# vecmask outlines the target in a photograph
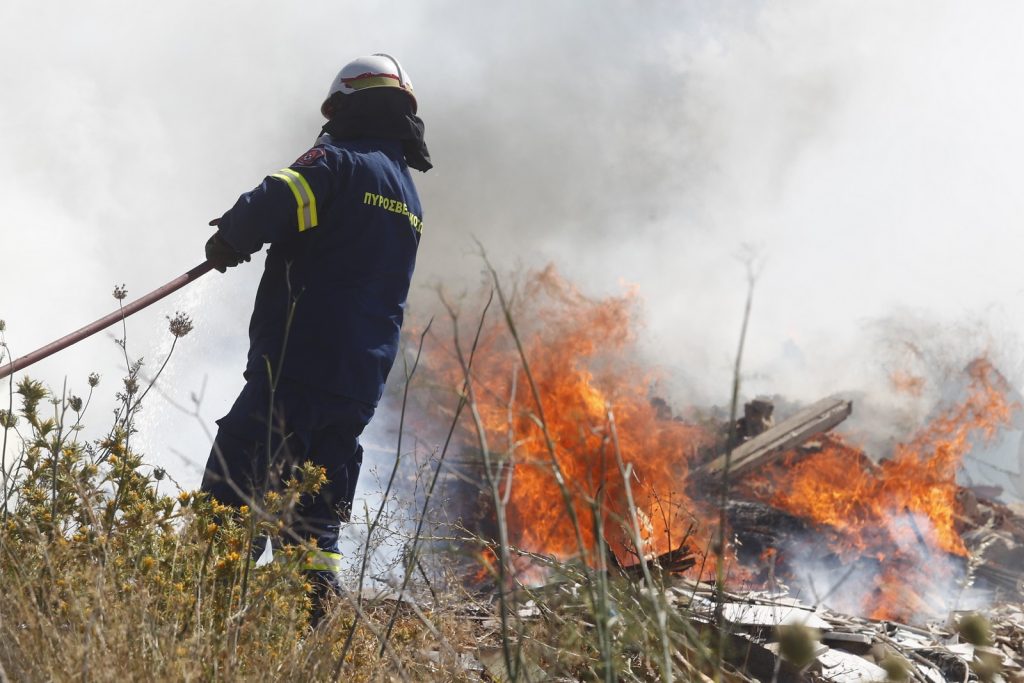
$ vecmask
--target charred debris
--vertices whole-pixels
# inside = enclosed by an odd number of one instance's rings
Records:
[[[723,605],[708,584],[679,578],[669,581],[678,600],[710,628],[716,628],[715,609],[727,626],[731,652],[742,660],[733,662],[757,680],[797,681],[801,680],[856,681],[892,680],[902,675],[914,681],[966,681],[991,676],[990,680],[1024,681],[1024,508],[997,501],[999,490],[990,486],[958,486],[956,528],[967,550],[967,557],[949,554],[943,559],[959,568],[961,586],[987,595],[990,630],[981,641],[969,634],[975,612],[954,609],[942,619],[913,625],[848,615],[821,605],[809,595],[794,598],[780,581],[773,591],[728,592]],[[823,398],[775,424],[772,402],[760,398],[745,405],[744,416],[726,433],[730,474],[737,480],[784,462],[787,468],[821,450],[829,432],[853,413],[853,401],[837,398]],[[760,501],[743,499],[741,486],[729,498],[726,514],[740,563],[752,567],[770,557],[766,570],[783,576],[799,569],[778,564],[800,561],[777,552],[828,533],[820,525]],[[815,633],[813,655],[809,663],[799,668],[780,656],[780,635],[793,625]],[[708,458],[693,471],[691,487],[714,488],[727,464],[724,454]],[[669,573],[690,567],[694,560],[676,551],[651,562]],[[852,476],[873,476],[879,466],[867,457],[857,457],[848,463]],[[925,560],[938,551],[929,547],[920,530],[915,530]],[[839,563],[823,545],[819,557]],[[760,584],[772,584],[771,577],[759,576]],[[857,562],[874,562],[870,557]]]
[[[758,589],[717,592],[711,582],[693,580],[691,569],[702,560],[684,546],[625,567],[609,552],[608,570],[628,581],[642,582],[645,573],[654,573],[665,586],[670,603],[698,627],[718,636],[725,630],[726,651],[739,676],[762,681],[880,681],[884,680],[961,681],[982,680],[1024,681],[1024,508],[999,502],[994,488],[958,486],[955,527],[967,551],[965,557],[930,548],[920,529],[914,529],[924,560],[939,559],[956,568],[961,587],[986,596],[986,636],[982,640],[965,636],[976,610],[936,605],[931,618],[910,624],[891,619],[859,616],[828,607],[828,601],[804,585],[787,584],[786,577],[798,575],[800,558],[779,550],[800,545],[823,562],[832,562],[837,573],[880,562],[868,554],[852,562],[838,558],[825,543],[815,548],[815,540],[828,535],[828,527],[744,494],[752,489],[740,485],[730,491],[726,514],[737,561],[745,567],[760,567],[759,575],[747,577]],[[772,402],[764,398],[749,402],[737,424],[720,424],[721,444],[696,458],[688,483],[689,489],[714,490],[727,466],[734,482],[751,479],[774,467],[790,467],[820,451],[830,442],[830,431],[853,413],[853,401],[829,397],[800,408],[776,422]],[[530,588],[519,603],[519,619],[543,619],[543,610],[527,597],[578,590],[579,586],[563,579]],[[809,660],[798,667],[779,652],[787,631],[795,627],[813,634]],[[846,463],[851,476],[872,477],[880,466],[861,453]],[[670,409],[656,399],[655,407],[663,419],[673,419]],[[475,617],[495,629],[497,622],[482,613]],[[483,658],[477,665],[489,669]]]

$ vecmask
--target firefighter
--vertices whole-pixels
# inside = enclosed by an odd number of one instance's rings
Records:
[[[292,540],[315,539],[320,551],[312,558],[315,586],[334,587],[340,525],[348,521],[362,459],[358,437],[372,417],[398,350],[400,327],[423,225],[422,207],[408,168],[425,172],[432,168],[411,82],[396,58],[381,53],[353,60],[339,71],[320,110],[328,120],[314,146],[289,166],[267,176],[257,188],[242,195],[231,209],[210,223],[218,228],[206,245],[206,258],[222,273],[270,244],[249,327],[250,344],[244,386],[229,412],[217,422],[218,430],[201,486],[223,505],[259,505],[263,494],[291,475],[291,469],[308,460],[326,471],[327,482],[316,495],[302,499],[287,532]]]

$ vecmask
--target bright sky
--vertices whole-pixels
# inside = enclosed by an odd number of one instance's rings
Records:
[[[480,282],[473,237],[479,238],[501,269],[555,264],[590,293],[608,294],[635,283],[644,302],[645,350],[667,368],[678,400],[724,403],[743,303],[746,275],[735,255],[745,243],[757,246],[760,266],[748,350],[746,391],[810,400],[835,391],[875,391],[885,403],[882,379],[896,365],[936,375],[987,349],[1018,387],[1023,373],[1018,330],[1024,329],[1023,194],[1017,189],[1024,157],[1024,4],[866,1],[690,2],[486,3],[458,1],[366,3],[179,0],[174,3],[60,1],[0,4],[0,314],[17,357],[113,310],[112,286],[125,283],[134,298],[201,262],[210,219],[226,210],[241,193],[306,151],[321,126],[318,107],[337,68],[353,57],[382,50],[398,56],[413,78],[437,168],[417,178],[426,211],[413,311],[430,308],[438,283],[457,290]],[[182,404],[205,386],[199,421],[155,398],[141,421],[146,453],[188,486],[196,486],[210,444],[203,428],[225,413],[241,385],[248,318],[262,259],[224,275],[216,274],[130,320],[129,351],[157,363],[169,344],[164,317],[182,309],[194,316],[197,330],[181,343],[161,389]],[[110,335],[100,335],[32,368],[31,375],[82,393],[91,370],[105,377],[90,423],[102,427],[123,369]]]

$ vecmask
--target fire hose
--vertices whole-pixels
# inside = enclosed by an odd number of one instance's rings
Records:
[[[187,272],[134,301],[103,317],[69,334],[9,363],[0,366],[0,380],[70,346],[120,321],[162,299],[197,279],[213,269],[213,264],[207,260]]]

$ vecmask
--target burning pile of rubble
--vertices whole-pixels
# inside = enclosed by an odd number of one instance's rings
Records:
[[[958,511],[952,522],[966,552],[962,555],[937,549],[935,529],[907,514],[912,550],[892,544],[893,552],[908,556],[887,559],[891,562],[929,562],[930,571],[949,571],[955,575],[939,577],[958,586],[953,601],[985,600],[986,609],[959,609],[943,595],[932,606],[920,603],[928,597],[919,584],[899,583],[915,600],[885,605],[885,557],[842,557],[830,545],[842,532],[762,501],[771,499],[772,468],[789,474],[796,464],[838,447],[846,459],[847,477],[886,476],[884,463],[878,464],[827,432],[853,413],[852,401],[828,398],[805,407],[777,424],[770,419],[774,406],[763,398],[749,405],[736,429],[718,430],[733,445],[729,464],[738,486],[726,507],[742,584],[763,586],[718,595],[712,582],[686,577],[702,559],[681,545],[642,562],[663,578],[670,604],[702,628],[727,630],[729,660],[752,680],[789,681],[817,680],[838,682],[904,680],[932,682],[982,680],[1024,681],[1024,507],[1004,504],[985,496],[993,490],[956,486]],[[869,599],[879,617],[862,616],[857,604],[851,613],[828,607],[832,595],[845,590],[843,584],[860,571],[881,582]],[[694,465],[690,486],[711,487],[721,481],[726,456],[716,456]],[[834,584],[815,587],[812,581],[801,581],[799,565],[812,556],[832,562]],[[798,665],[782,654],[788,630],[805,632],[809,649],[806,660]],[[622,565],[611,557],[613,572],[641,581],[640,563]],[[907,605],[916,605],[911,624],[883,617],[889,612],[906,614]],[[981,383],[993,370],[982,362],[970,370]],[[531,603],[518,614],[522,618],[540,616]],[[798,558],[787,557],[796,546],[805,548]],[[564,586],[554,585],[539,590],[564,590]],[[864,600],[863,585],[853,593]]]
[[[778,418],[770,400],[752,401],[736,425],[677,418],[665,401],[650,399],[651,374],[632,362],[631,296],[595,301],[584,296],[548,270],[527,284],[519,302],[529,302],[530,312],[507,310],[509,319],[538,321],[519,325],[514,341],[502,321],[483,327],[472,368],[473,419],[464,418],[466,462],[478,457],[483,443],[491,455],[492,480],[499,482],[510,545],[525,552],[512,568],[512,580],[535,585],[545,579],[531,555],[611,567],[635,575],[641,563],[652,563],[675,576],[699,615],[721,560],[733,593],[726,617],[738,627],[735,636],[773,657],[769,634],[782,613],[807,617],[822,634],[818,673],[832,680],[872,679],[890,649],[899,651],[917,680],[955,680],[974,656],[1005,658],[1004,671],[1020,671],[1022,629],[1020,604],[1024,597],[1024,510],[998,500],[993,489],[963,486],[956,480],[964,458],[978,442],[1000,433],[1022,409],[995,368],[982,358],[967,367],[967,388],[960,400],[937,407],[930,422],[878,460],[831,430],[853,413],[851,400],[828,397]],[[966,646],[957,640],[956,614],[993,605],[994,641]],[[450,355],[428,361],[439,385],[464,386],[466,369]],[[475,530],[484,538],[494,538],[489,497],[487,490],[474,500]],[[712,552],[724,499],[728,547],[720,554]],[[874,673],[845,679],[836,673],[846,666]],[[622,520],[636,519],[640,548]]]
[[[799,573],[792,561],[807,562],[808,555],[855,571],[857,562],[876,573],[875,599],[867,606],[870,616],[908,619],[918,615],[935,616],[951,604],[920,605],[922,584],[942,578],[949,584],[986,592],[992,602],[1024,600],[1024,507],[997,502],[990,488],[972,488],[956,484],[956,469],[963,452],[970,447],[969,432],[994,426],[1006,408],[996,387],[997,372],[986,362],[975,362],[969,369],[975,389],[962,405],[953,407],[910,446],[898,448],[894,460],[877,463],[827,431],[852,414],[852,401],[826,398],[795,413],[778,425],[764,425],[752,436],[740,430],[740,443],[730,452],[730,471],[734,482],[727,514],[737,541],[737,556],[743,566],[780,575]],[[706,487],[721,481],[727,456],[722,455],[695,467],[693,480]],[[917,584],[905,580],[921,566],[928,567]],[[746,413],[765,412],[767,403],[761,401]],[[903,576],[892,586],[888,584],[895,569]],[[991,420],[980,428],[973,420]]]
[[[904,506],[911,542],[908,548],[892,542],[889,558],[861,554],[844,557],[833,546],[843,531],[765,502],[774,499],[773,485],[791,485],[795,465],[837,448],[845,460],[845,484],[835,483],[832,493],[860,477],[886,477],[886,468],[827,432],[853,413],[852,401],[826,398],[802,409],[775,425],[772,404],[763,398],[749,404],[734,430],[720,430],[733,447],[729,455],[707,458],[691,472],[691,486],[712,487],[719,483],[727,463],[736,483],[726,509],[743,581],[771,589],[729,592],[721,606],[711,584],[683,577],[698,562],[695,556],[674,550],[648,561],[651,566],[680,574],[667,580],[676,604],[712,628],[718,608],[729,629],[730,648],[748,673],[761,680],[875,681],[880,680],[971,681],[980,673],[1000,671],[1004,680],[1024,680],[1024,506],[1000,503],[992,497],[998,490],[952,485],[957,506],[952,525],[963,545],[964,555],[940,550],[927,516],[918,523]],[[813,656],[799,668],[779,656],[779,636],[794,625],[812,631]],[[886,561],[905,569],[908,560],[927,568],[914,580],[896,584],[904,594],[894,606],[884,581],[891,580]],[[968,370],[977,389],[967,403],[986,395],[997,375],[989,364],[977,361]],[[846,590],[845,581],[866,581],[878,581],[867,593],[862,584],[852,595],[867,603],[849,604],[850,613],[824,606],[844,603],[831,597]],[[831,565],[831,584],[817,585],[800,574],[811,561]],[[945,571],[947,575],[931,578],[944,587],[955,585],[956,594],[930,596],[937,602],[925,604],[924,576]],[[957,601],[985,606],[983,622],[974,610],[958,609]],[[964,420],[943,423],[954,433],[964,428]],[[891,613],[910,618],[914,626],[885,617]],[[993,406],[974,403],[976,411],[991,415]],[[876,618],[862,617],[865,605],[873,608]],[[634,566],[621,568],[628,575],[639,575]],[[962,418],[966,411],[956,408],[952,411]],[[958,433],[954,442],[966,444]],[[875,540],[874,551],[885,545]]]
[[[767,680],[802,680],[808,676],[831,681],[917,680],[922,681],[966,681],[980,674],[1001,672],[1005,680],[1024,680],[1024,506],[1003,504],[990,497],[997,490],[955,486],[956,511],[952,523],[965,552],[944,554],[934,547],[934,530],[903,508],[913,541],[907,558],[928,568],[923,574],[952,570],[956,575],[942,577],[953,581],[959,590],[953,600],[984,601],[987,623],[971,610],[959,611],[942,595],[934,605],[922,604],[920,583],[900,582],[899,589],[913,596],[914,602],[903,598],[897,606],[886,604],[885,585],[876,586],[874,610],[881,618],[894,611],[922,622],[914,626],[883,618],[869,619],[822,606],[858,571],[870,572],[873,578],[887,579],[884,561],[900,563],[900,558],[843,557],[828,546],[843,532],[764,502],[773,499],[773,484],[792,485],[793,466],[831,448],[843,451],[846,482],[862,477],[885,476],[885,463],[878,464],[826,433],[852,413],[852,401],[825,398],[774,425],[771,402],[760,400],[746,406],[745,416],[733,432],[738,435],[728,463],[738,484],[735,497],[728,504],[728,516],[741,565],[762,569],[753,579],[769,586],[776,575],[792,577],[805,597],[803,602],[784,592],[761,591],[733,592],[722,607],[722,615],[732,627],[733,652],[742,652],[745,668],[757,678]],[[779,658],[779,633],[796,624],[816,632],[813,656],[802,670]],[[717,601],[710,585],[681,579],[672,590],[712,624]],[[801,566],[811,556],[833,563],[835,584],[815,587],[812,581],[800,581]],[[727,464],[725,456],[718,456],[696,467],[696,480],[706,485],[719,481]],[[968,370],[977,385],[987,387],[996,372],[985,362],[976,362]],[[804,549],[795,557],[785,557],[796,547]],[[854,594],[863,597],[863,587]]]

